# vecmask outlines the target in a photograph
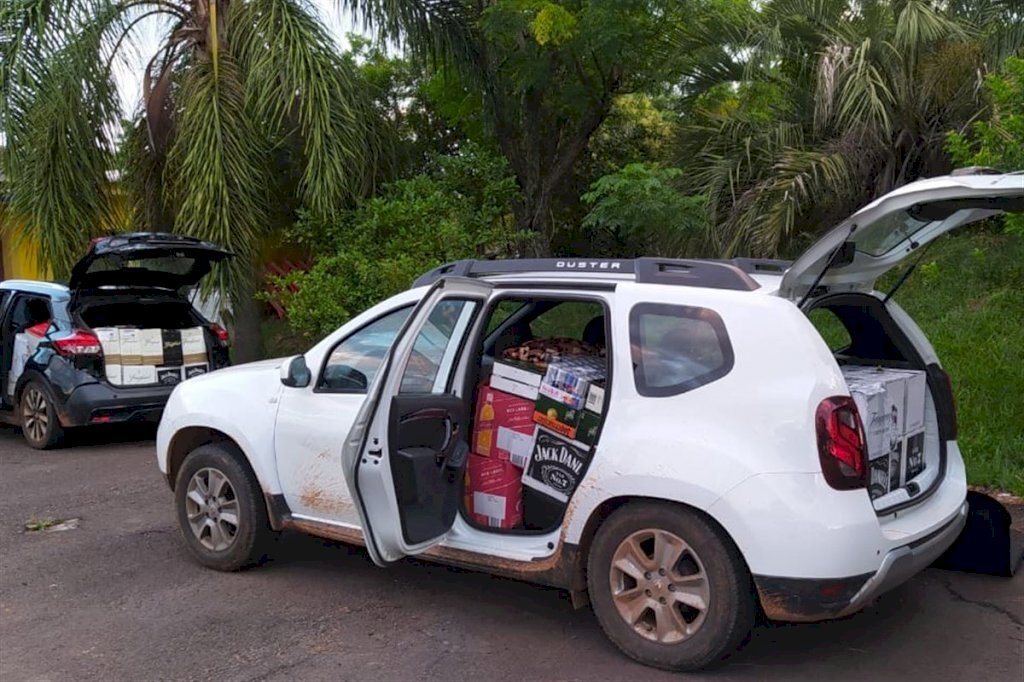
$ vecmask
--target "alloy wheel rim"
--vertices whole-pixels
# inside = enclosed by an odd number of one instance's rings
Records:
[[[612,598],[618,614],[638,634],[646,639],[665,644],[675,644],[691,637],[703,626],[710,603],[710,589],[704,567],[696,552],[681,537],[662,529],[643,529],[630,535],[621,542],[613,556],[609,573]]]
[[[224,551],[231,547],[239,530],[239,516],[238,501],[232,484],[224,473],[214,468],[203,468],[194,473],[187,486],[185,499],[186,513],[192,533],[204,548],[213,551]]]
[[[45,438],[49,422],[49,415],[45,398],[40,390],[34,387],[29,387],[22,398],[23,412],[22,426],[31,440],[35,442],[42,442]]]

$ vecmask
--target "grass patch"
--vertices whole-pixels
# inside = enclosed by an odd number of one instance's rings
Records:
[[[972,484],[997,487],[1024,496],[1024,240],[991,228],[976,228],[939,239],[933,243],[918,268],[894,297],[926,333],[953,382],[959,417],[959,443],[966,462],[968,478]],[[891,273],[880,282],[879,290],[885,291],[894,283],[899,273]]]
[[[43,531],[61,524],[64,523],[64,519],[52,518],[39,519],[33,518],[25,522],[25,530],[31,532]]]

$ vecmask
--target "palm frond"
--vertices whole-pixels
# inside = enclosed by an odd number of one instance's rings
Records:
[[[380,148],[370,121],[372,105],[367,95],[367,87],[351,63],[339,57],[324,26],[310,10],[294,0],[252,0],[233,5],[232,25],[234,29],[232,48],[245,75],[245,88],[249,110],[272,130],[294,128],[300,138],[303,152],[299,189],[303,203],[317,215],[326,216],[341,206],[345,200],[365,192],[374,176]]]
[[[170,196],[176,208],[175,231],[217,242],[237,255],[227,267],[217,270],[215,283],[218,289],[234,294],[252,287],[253,270],[268,214],[266,198],[270,190],[267,138],[247,110],[243,77],[230,52],[220,50],[216,66],[210,56],[196,52],[182,72],[177,98],[179,111],[173,140],[168,151],[166,178],[174,178]]]

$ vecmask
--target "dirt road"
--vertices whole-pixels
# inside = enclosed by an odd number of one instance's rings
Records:
[[[139,680],[164,679],[271,680],[596,680],[679,680],[678,676],[647,669],[624,659],[604,638],[588,610],[575,611],[558,591],[410,561],[386,570],[374,568],[363,550],[297,536],[285,536],[268,565],[238,574],[221,574],[200,568],[187,557],[174,522],[171,494],[155,468],[151,440],[104,443],[107,433],[58,452],[38,453],[23,447],[16,430],[0,428],[0,680]],[[933,679],[1024,680],[1024,572],[1009,580],[929,570],[866,611],[844,621],[816,625],[759,627],[746,647],[714,680]],[[81,519],[79,528],[62,532],[23,532],[26,520],[49,517]]]

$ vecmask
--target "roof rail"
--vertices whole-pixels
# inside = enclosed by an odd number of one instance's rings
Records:
[[[722,261],[734,265],[747,274],[781,274],[792,265],[792,261],[776,259],[744,258],[735,258]]]
[[[759,284],[748,275],[743,268],[732,262],[722,261],[652,258],[622,259],[552,258],[548,259],[466,260],[451,262],[430,270],[415,280],[412,287],[428,286],[441,278],[449,276],[466,277],[481,277],[506,274],[539,274],[557,272],[588,272],[614,274],[633,274],[637,282],[751,291],[758,288]]]

